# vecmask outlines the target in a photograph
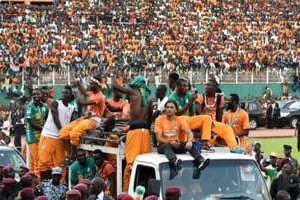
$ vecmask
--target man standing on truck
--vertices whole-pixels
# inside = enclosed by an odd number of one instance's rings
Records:
[[[130,110],[130,114],[131,120],[129,126],[130,126],[127,135],[125,147],[125,156],[127,164],[124,171],[124,177],[123,192],[128,190],[131,171],[132,166],[135,159],[139,154],[147,153],[151,151],[151,146],[150,133],[149,129],[151,124],[152,108],[152,101],[148,101],[148,97],[150,94],[150,89],[146,85],[146,79],[142,76],[137,76],[129,85],[129,87],[123,87],[119,85],[114,79],[112,83],[113,88],[129,96]]]
[[[33,90],[32,97],[32,101],[27,105],[25,119],[26,117],[26,140],[29,148],[30,154],[30,169],[34,171],[36,174],[38,171],[38,147],[40,136],[48,114],[48,109],[46,105],[41,102],[42,95],[40,89],[37,88]]]
[[[86,116],[80,118],[75,120],[61,128],[59,133],[61,138],[65,140],[70,140],[71,146],[71,158],[73,158],[75,154],[75,149],[79,144],[81,136],[86,133],[86,131],[94,129],[99,126],[104,121],[100,118],[103,116],[105,108],[105,97],[101,91],[101,85],[99,77],[95,76],[90,78],[90,83],[87,91],[79,81],[75,81],[74,83],[81,93],[88,97],[87,99],[83,98],[79,93],[75,93],[75,95],[80,104],[87,106],[87,111]]]
[[[52,101],[49,114],[45,124],[43,128],[41,137],[39,145],[39,152],[38,150],[39,158],[38,167],[40,171],[41,180],[49,178],[51,175],[51,169],[54,167],[60,166],[64,163],[65,155],[66,151],[64,141],[63,139],[59,138],[59,130],[71,121],[74,109],[74,107],[69,104],[73,97],[72,88],[69,86],[65,86],[62,95],[62,100]]]
[[[195,172],[194,170],[193,178],[199,178],[200,172],[209,164],[209,160],[202,157],[200,153],[200,149],[197,149],[197,145],[193,141],[193,134],[191,130],[190,130],[186,121],[176,115],[177,109],[178,111],[178,106],[176,102],[172,100],[168,100],[165,106],[165,114],[158,117],[155,121],[155,132],[157,140],[159,144],[157,149],[159,154],[165,154],[169,161],[170,171],[170,180],[174,178],[178,173],[181,168],[181,160],[176,157],[176,154],[180,154],[188,152],[195,158],[194,165]],[[181,131],[188,135],[187,142],[181,141],[179,136]]]

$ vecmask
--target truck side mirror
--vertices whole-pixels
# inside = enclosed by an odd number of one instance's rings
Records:
[[[147,191],[147,193],[148,197],[150,195],[156,195],[158,198],[160,195],[161,181],[159,180],[153,179],[149,179],[148,184]]]

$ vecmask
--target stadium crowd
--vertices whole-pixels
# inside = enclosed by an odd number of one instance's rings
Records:
[[[1,5],[1,23],[0,36],[1,68],[4,88],[6,84],[20,82],[20,75],[15,73],[25,66],[29,76],[27,80],[28,84],[36,83],[38,72],[55,70],[64,73],[70,67],[71,72],[77,76],[84,76],[105,70],[107,74],[118,72],[122,72],[128,75],[131,69],[142,71],[146,70],[148,75],[158,73],[160,69],[167,71],[186,71],[192,68],[196,69],[205,68],[216,74],[221,70],[225,73],[231,70],[247,71],[255,69],[259,70],[266,67],[277,68],[295,67],[299,66],[299,41],[300,37],[299,28],[299,1],[293,0],[287,2],[279,0],[247,0],[235,2],[225,0],[219,1],[214,0],[162,1],[117,1],[60,1],[50,6],[6,5]]]

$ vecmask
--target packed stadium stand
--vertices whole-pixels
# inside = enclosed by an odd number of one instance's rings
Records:
[[[190,78],[193,83],[202,83],[211,75],[215,76],[223,83],[279,83],[285,80],[291,81],[291,77],[298,74],[300,53],[299,49],[300,33],[299,29],[300,15],[300,0],[244,0],[240,1],[220,0],[155,0],[132,1],[116,0],[94,0],[66,1],[55,1],[49,5],[0,4],[0,20],[1,24],[0,33],[0,75],[2,83],[18,84],[22,82],[25,87],[34,84],[50,84],[54,83],[64,84],[75,77],[84,77],[91,74],[105,71],[105,75],[121,73],[127,77],[140,73],[147,75],[150,82],[155,82],[158,75],[160,82],[164,82],[167,72],[176,71]],[[25,75],[21,78],[22,70]]]

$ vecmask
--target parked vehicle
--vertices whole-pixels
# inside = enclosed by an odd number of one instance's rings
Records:
[[[6,166],[8,165],[12,166],[15,172],[15,176],[16,180],[19,180],[19,174],[20,166],[26,166],[25,160],[24,159],[19,151],[15,148],[4,144],[0,144],[0,165]]]
[[[295,128],[298,120],[300,116],[300,101],[295,101],[285,106],[284,109],[281,110],[281,115],[278,121],[278,123],[277,127],[281,127],[288,126],[292,128]]]
[[[278,103],[280,110],[284,109],[294,102],[296,101],[294,100],[277,100],[279,101],[275,101],[275,103]]]
[[[266,124],[266,117],[261,104],[256,100],[246,100],[248,101],[243,101],[241,102],[241,106],[247,111],[249,116],[250,126],[251,129],[255,129],[261,126],[265,126]]]

